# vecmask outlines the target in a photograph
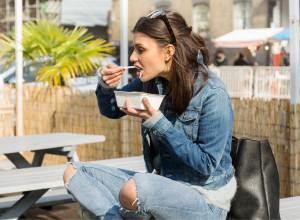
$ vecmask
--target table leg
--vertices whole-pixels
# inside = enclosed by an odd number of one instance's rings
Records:
[[[79,158],[76,150],[76,146],[72,146],[72,148],[70,152],[68,153],[67,158],[69,162],[78,162],[79,160]]]
[[[35,152],[35,156],[37,156],[37,158],[35,158],[33,163],[31,164],[34,166],[36,166],[35,161],[38,161],[39,159],[43,160],[42,159],[41,155],[44,154],[50,154],[57,155],[66,156],[68,161],[72,162],[77,161],[79,161],[79,159],[78,155],[76,151],[76,145],[71,145],[73,146],[67,146],[54,149],[50,149],[44,150],[32,151]]]
[[[41,189],[43,190],[31,191],[25,192],[23,197],[18,201],[9,209],[2,215],[0,216],[0,220],[5,219],[17,219],[28,209],[40,198],[43,197],[41,196],[49,190],[47,189]]]
[[[32,165],[19,153],[11,153],[9,154],[5,154],[5,155],[16,167],[17,168],[25,168],[32,167]]]
[[[34,155],[33,162],[32,161],[32,166],[36,167],[37,166],[41,166],[43,160],[45,155],[45,152],[41,151],[42,152],[36,151]]]

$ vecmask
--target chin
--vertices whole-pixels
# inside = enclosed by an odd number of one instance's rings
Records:
[[[139,77],[142,82],[146,82],[150,80],[148,78],[148,80],[143,77]]]
[[[148,77],[143,74],[142,73],[139,77],[142,82],[146,82],[151,80],[153,77],[151,78]]]

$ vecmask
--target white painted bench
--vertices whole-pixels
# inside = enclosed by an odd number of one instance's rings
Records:
[[[292,197],[280,199],[280,211],[281,219],[284,220],[299,220],[300,218],[300,196],[295,196],[297,197]]]
[[[66,189],[63,187],[56,187],[58,188],[54,188],[50,189],[39,199],[29,208],[32,208],[46,206],[50,206],[54,205],[70,203],[74,202],[74,201],[71,195],[67,193]],[[0,211],[2,211],[8,209],[13,206],[16,202],[16,201],[20,200],[23,195],[19,194],[21,195],[9,196],[8,196],[0,198]]]
[[[72,198],[66,191],[63,186],[62,176],[66,165],[61,165],[57,166],[40,167],[0,171],[0,194],[4,194],[20,192],[32,192],[32,196],[27,196],[24,200],[21,195],[17,196],[4,197],[0,198],[0,210],[9,209],[4,214],[0,216],[0,219],[17,218],[23,214],[28,208],[73,202]],[[145,168],[142,156],[135,157],[112,159],[97,161],[93,161],[90,163],[95,163],[141,172],[145,172]],[[300,196],[280,199],[280,211],[282,220],[293,220],[300,219]],[[35,193],[33,192],[41,192],[42,193]]]
[[[3,213],[5,214],[0,215],[0,219],[15,219],[21,216],[28,208],[46,205],[52,205],[72,202],[71,196],[67,194],[66,190],[64,188],[63,177],[63,173],[67,165],[59,165],[57,166],[35,167],[19,169],[0,171],[0,195],[3,194],[3,195],[13,193],[25,192],[24,195],[14,196],[8,196],[0,198],[0,210],[8,209]],[[124,169],[133,170],[139,172],[145,172],[145,167],[142,156],[136,157],[112,159],[91,162],[94,163],[117,167]]]

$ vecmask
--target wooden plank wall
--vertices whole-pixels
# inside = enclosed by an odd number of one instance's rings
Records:
[[[141,119],[127,116],[117,120],[109,119],[101,115],[98,110],[96,98],[94,92],[82,92],[66,87],[56,87],[48,88],[40,86],[24,85],[23,102],[23,106],[24,134],[33,134],[55,132],[73,132],[91,134],[101,134],[106,136],[106,141],[101,143],[78,146],[78,153],[81,160],[86,161],[129,156],[142,155],[142,150],[140,128]],[[289,100],[274,100],[270,101],[243,99],[232,99],[232,103],[234,108],[235,118],[233,128],[233,132],[236,137],[246,137],[254,139],[269,139],[277,164],[280,177],[281,193],[281,197],[295,196],[300,194],[300,105],[295,106],[290,104]],[[0,129],[5,127],[0,134],[0,136],[9,136],[14,134],[14,130],[12,114],[3,116],[0,120]],[[66,162],[65,157],[47,155],[44,161],[43,165],[48,165],[61,164]],[[32,159],[32,153],[25,152],[28,159]],[[9,101],[6,106],[10,106]]]
[[[6,86],[0,86],[0,137],[3,136],[13,136],[14,134],[14,120],[15,108],[13,100],[13,94],[14,90],[12,86],[8,85],[4,85]]]
[[[32,134],[56,132],[71,132],[87,134],[98,134],[105,135],[106,139],[105,143],[98,143],[82,146],[78,146],[78,153],[81,160],[86,161],[141,155],[142,151],[140,132],[140,119],[126,116],[121,119],[109,119],[101,115],[98,109],[96,97],[94,92],[87,92],[83,93],[77,90],[66,87],[57,87],[47,88],[39,86],[25,86],[23,101],[24,107],[24,134]],[[61,163],[65,162],[65,158],[58,159],[57,156],[49,156],[46,159],[44,165],[51,163]],[[123,124],[126,124],[127,129],[125,132]],[[126,137],[122,134],[126,132]]]
[[[258,100],[249,100],[231,99],[234,107],[235,117],[233,128],[234,135],[239,138],[244,137],[261,140],[264,139],[268,139],[270,143],[277,165],[280,177],[280,193],[281,197],[286,197],[300,195],[300,105],[291,105],[289,100],[274,100],[270,101]]]

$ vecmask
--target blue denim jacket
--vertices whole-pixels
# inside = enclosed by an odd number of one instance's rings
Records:
[[[234,170],[230,154],[232,137],[233,110],[229,96],[223,83],[215,74],[210,71],[210,77],[205,85],[198,94],[193,96],[188,107],[183,113],[179,114],[174,113],[171,106],[171,100],[167,97],[165,101],[165,106],[163,111],[163,115],[155,124],[145,127],[145,123],[142,124],[142,129],[143,151],[146,167],[148,172],[153,172],[153,166],[152,161],[153,157],[153,151],[150,146],[149,135],[151,131],[159,141],[160,153],[162,168],[162,175],[168,178],[188,184],[193,185],[199,185],[207,189],[216,189],[228,183],[234,174]],[[120,118],[126,114],[118,109],[113,88],[105,88],[99,84],[96,91],[98,104],[101,114],[109,118]],[[137,78],[119,90],[126,91],[145,91],[145,83],[141,82],[139,78]],[[200,73],[193,90],[196,92],[202,84],[204,79],[202,73]],[[156,93],[163,93],[161,85],[158,80]]]

